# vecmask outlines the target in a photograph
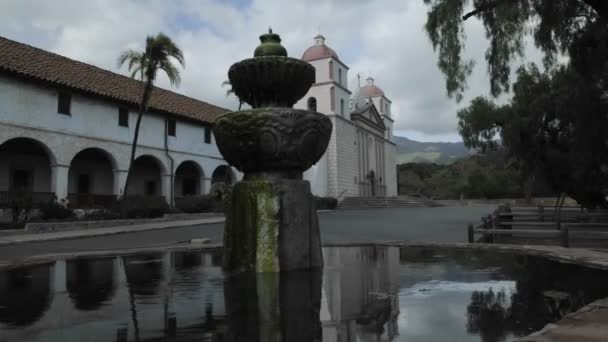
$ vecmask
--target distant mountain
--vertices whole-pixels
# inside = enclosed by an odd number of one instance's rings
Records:
[[[411,162],[422,163],[426,163],[449,164],[458,159],[469,156],[475,153],[464,146],[464,143],[460,142],[453,143],[449,142],[421,142],[398,136],[394,136],[394,141],[397,145],[397,163],[400,164]]]

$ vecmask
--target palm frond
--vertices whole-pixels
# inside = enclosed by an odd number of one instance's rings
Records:
[[[168,60],[164,60],[160,62],[159,68],[164,71],[167,75],[169,80],[172,85],[179,86],[180,82],[181,82],[181,78],[179,70]]]

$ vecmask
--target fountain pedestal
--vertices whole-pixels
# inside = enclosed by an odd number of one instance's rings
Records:
[[[321,251],[318,221],[313,197],[310,191],[309,181],[286,179],[269,180],[261,177],[257,179],[241,181],[234,186],[231,204],[227,217],[224,234],[224,266],[231,271],[240,271],[255,270],[259,272],[274,272],[285,270],[319,268],[323,266]]]
[[[317,214],[309,182],[302,180],[302,174],[322,157],[328,145],[332,129],[331,121],[324,115],[316,112],[290,108],[304,96],[315,80],[315,70],[313,66],[300,60],[287,57],[287,53],[281,45],[279,36],[270,32],[260,37],[262,43],[255,51],[254,58],[247,59],[230,66],[229,77],[232,89],[240,100],[251,105],[253,109],[223,114],[216,118],[213,130],[218,147],[227,162],[245,174],[243,181],[236,183],[233,189],[224,230],[224,268],[230,272],[252,271],[259,272],[275,272],[292,270],[321,268],[323,265]]]

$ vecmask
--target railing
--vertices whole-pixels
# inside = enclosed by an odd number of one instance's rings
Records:
[[[53,192],[24,192],[0,191],[0,208],[9,208],[14,201],[19,200],[23,200],[29,202],[33,208],[37,208],[42,204],[48,203],[54,200],[54,196],[55,196]]]
[[[86,194],[70,193],[68,195],[69,207],[74,208],[110,208],[116,201],[116,195]]]
[[[542,210],[522,210],[518,208],[513,211],[509,206],[500,206],[493,214],[482,218],[482,223],[477,225],[469,224],[467,228],[468,243],[482,242],[493,243],[500,237],[515,239],[520,238],[530,239],[535,238],[540,238],[564,247],[570,247],[573,238],[583,239],[587,243],[597,244],[606,239],[604,247],[608,247],[608,211],[591,212],[581,211],[579,207],[571,207],[562,213],[547,213]],[[474,239],[476,235],[482,236],[479,240]]]

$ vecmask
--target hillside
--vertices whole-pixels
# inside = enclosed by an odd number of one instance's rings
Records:
[[[398,136],[394,136],[394,140],[397,145],[397,163],[400,164],[413,162],[416,163],[426,163],[449,164],[461,158],[470,156],[474,153],[466,148],[462,142],[453,143],[449,142],[421,142]]]

